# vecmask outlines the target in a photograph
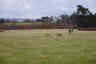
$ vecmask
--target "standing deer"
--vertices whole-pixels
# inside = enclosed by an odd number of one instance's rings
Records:
[[[69,34],[72,34],[73,33],[73,29],[69,29]]]
[[[57,37],[61,37],[62,36],[61,33],[57,33]]]

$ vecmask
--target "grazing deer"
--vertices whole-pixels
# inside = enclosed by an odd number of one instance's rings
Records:
[[[61,33],[57,33],[57,37],[61,37],[62,36]]]
[[[73,29],[69,29],[69,34],[72,34],[74,30]]]

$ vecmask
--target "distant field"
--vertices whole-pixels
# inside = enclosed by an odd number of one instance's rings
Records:
[[[32,25],[36,24],[37,25],[43,23],[41,22],[28,22],[30,23],[26,22],[28,23],[24,22],[26,23],[15,23],[16,27],[17,26],[24,25]],[[4,25],[9,25],[10,26],[14,24],[14,23],[4,23]]]
[[[49,30],[45,29],[37,30],[33,29],[35,30],[7,30],[4,32],[0,32],[0,64],[96,64],[96,32],[94,31],[79,31],[75,30],[75,32],[71,35],[68,34],[68,30],[52,29],[47,29]],[[56,35],[56,33],[61,33],[62,35],[62,37],[61,38],[57,38]],[[46,37],[47,32],[48,33],[52,34],[48,37]]]

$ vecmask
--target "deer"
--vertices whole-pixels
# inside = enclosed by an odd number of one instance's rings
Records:
[[[74,30],[73,29],[69,29],[69,34],[72,34]]]
[[[57,37],[61,37],[62,36],[61,33],[57,33]]]

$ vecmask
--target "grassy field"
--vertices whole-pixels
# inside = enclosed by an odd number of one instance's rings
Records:
[[[15,23],[15,26],[27,25],[39,25],[43,23],[41,22],[32,22],[28,23],[24,22],[26,23]],[[4,23],[5,27],[6,25],[10,26],[13,26],[14,23]]]
[[[0,32],[0,64],[96,64],[96,32],[94,31],[95,32],[89,31],[91,32],[83,31],[79,31],[75,30],[75,32],[71,35],[68,34],[68,30],[61,30],[57,29],[56,31],[56,29],[52,30],[51,29],[47,30],[43,30],[44,29],[40,30],[9,30],[4,32]],[[61,33],[62,35],[62,37],[61,38],[57,38],[56,35],[56,33]],[[46,37],[47,32],[48,33],[52,34],[48,37]]]

